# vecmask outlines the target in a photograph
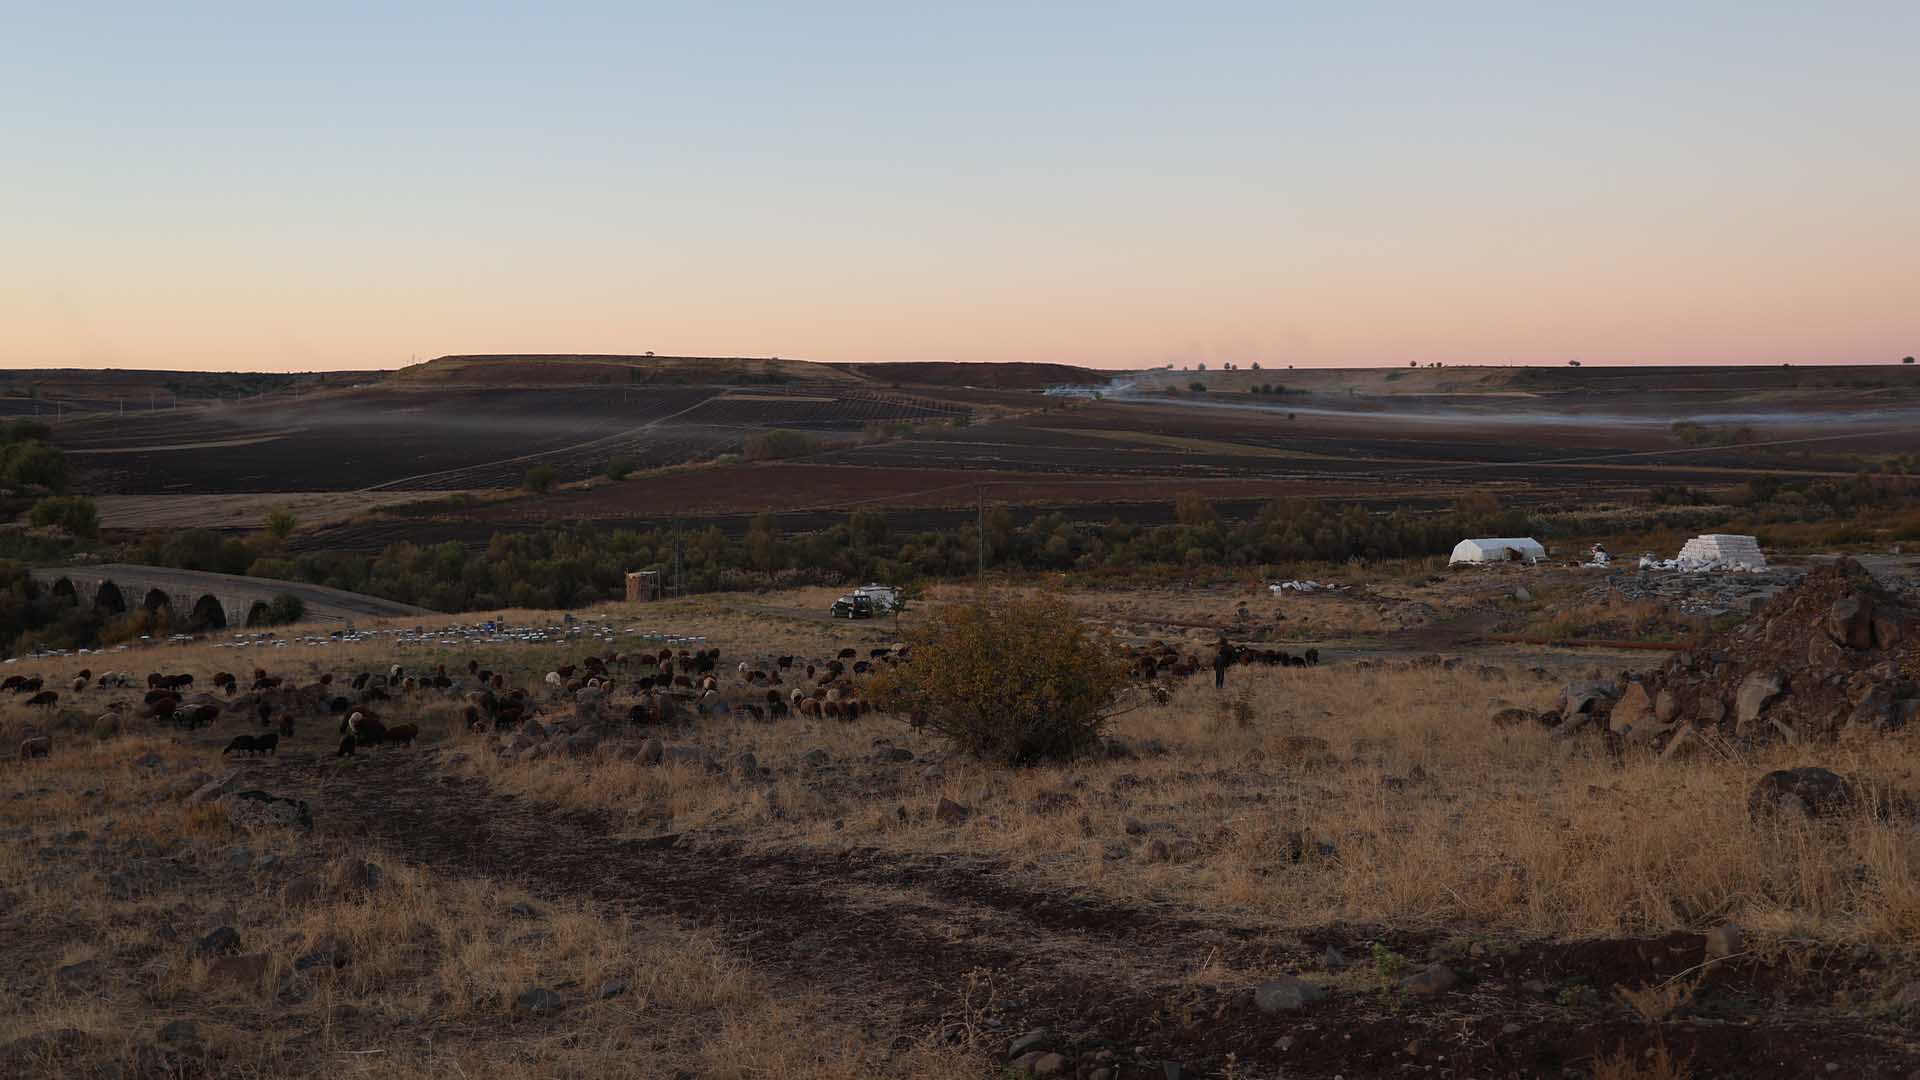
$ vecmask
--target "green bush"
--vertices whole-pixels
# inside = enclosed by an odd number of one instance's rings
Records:
[[[1002,764],[1017,765],[1066,760],[1095,750],[1128,676],[1126,660],[1114,640],[1084,623],[1070,605],[1055,596],[1032,599],[1004,599],[938,608],[923,628],[910,636],[912,659],[880,674],[871,688],[877,705],[942,734],[959,751]]]
[[[55,496],[39,500],[30,511],[30,522],[36,527],[58,527],[77,537],[91,538],[97,536],[99,529],[99,520],[96,506],[92,500],[81,496]]]
[[[551,491],[557,482],[557,471],[551,466],[542,465],[531,468],[526,472],[523,483],[526,490],[538,494],[543,494]]]
[[[607,463],[604,471],[608,479],[616,482],[625,480],[633,471],[636,464],[630,456],[619,455],[610,459]]]
[[[271,625],[284,625],[298,622],[305,616],[304,603],[300,597],[286,592],[275,595],[269,603],[268,616]]]
[[[264,520],[264,528],[272,539],[278,543],[284,543],[298,527],[298,518],[286,508],[277,508],[269,513]]]

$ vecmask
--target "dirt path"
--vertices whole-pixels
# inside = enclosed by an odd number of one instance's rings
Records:
[[[1448,960],[1464,979],[1461,988],[1429,999],[1386,992],[1369,956],[1374,940],[1421,965],[1443,948],[1439,937],[1335,926],[1298,934],[1171,906],[1127,906],[1030,883],[1010,868],[983,860],[806,851],[769,855],[620,835],[608,817],[493,794],[477,781],[440,773],[431,753],[386,752],[343,761],[302,755],[251,765],[249,781],[311,800],[321,832],[372,844],[442,872],[514,881],[543,896],[587,896],[634,914],[671,916],[719,929],[734,948],[773,976],[828,993],[841,1010],[886,1038],[914,1039],[955,1025],[992,991],[997,1036],[1042,1026],[1086,1040],[1112,1040],[1125,1079],[1217,1075],[1230,1054],[1263,1077],[1280,1065],[1289,1077],[1412,1075],[1499,1077],[1590,1075],[1594,1054],[1650,1046],[1653,1032],[1612,997],[1614,984],[1636,987],[1674,976],[1703,959],[1700,937],[1559,944],[1511,943]],[[1875,957],[1813,952],[1791,971],[1740,961],[1712,968],[1688,1018],[1665,1024],[1659,1037],[1694,1059],[1695,1076],[1788,1077],[1823,1075],[1907,1077],[1920,1063],[1920,1050],[1898,1024],[1832,1005],[1836,991],[1859,992],[1859,979],[1888,979]],[[1268,1015],[1256,1008],[1247,989],[1261,974],[1317,968],[1328,945],[1356,961],[1333,981],[1346,987],[1300,1012]]]

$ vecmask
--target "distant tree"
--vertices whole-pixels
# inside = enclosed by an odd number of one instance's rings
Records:
[[[539,494],[544,494],[552,490],[557,480],[557,473],[554,467],[542,465],[527,470],[524,480],[524,486],[528,491]]]
[[[1258,361],[1250,363],[1250,369],[1256,371],[1261,370],[1261,365]]]
[[[56,496],[39,500],[31,509],[30,521],[36,527],[58,527],[77,537],[90,538],[98,535],[99,521],[96,506],[92,500],[81,496]]]
[[[1207,370],[1207,365],[1204,363],[1198,363],[1195,368],[1195,370],[1203,372]]]
[[[1206,383],[1196,380],[1189,383],[1189,388],[1192,392],[1199,393],[1203,393],[1208,390]]]
[[[605,469],[605,475],[612,481],[623,481],[630,475],[634,468],[634,463],[631,457],[623,455],[616,455],[607,462]]]
[[[1570,360],[1568,363],[1570,367],[1578,368],[1582,366],[1580,360]]]
[[[1916,360],[1914,356],[1907,356],[1903,358],[1902,363],[1906,365],[1912,365],[1916,363]]]
[[[285,508],[277,508],[269,513],[264,520],[265,530],[276,543],[284,543],[296,529],[298,524],[298,518]]]
[[[1214,524],[1218,519],[1215,510],[1205,498],[1194,492],[1183,492],[1176,496],[1175,505],[1175,517],[1177,522],[1182,525],[1201,527]]]
[[[1409,363],[1410,368],[1418,368],[1419,364],[1418,360],[1414,360]]]

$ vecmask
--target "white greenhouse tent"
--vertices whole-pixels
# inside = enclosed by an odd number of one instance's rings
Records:
[[[1461,540],[1452,551],[1450,563],[1484,563],[1517,561],[1527,563],[1539,562],[1546,558],[1546,551],[1539,542],[1531,538],[1476,538]]]

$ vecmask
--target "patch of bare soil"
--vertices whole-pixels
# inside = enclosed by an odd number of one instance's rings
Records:
[[[930,1031],[980,1032],[1008,1039],[1046,1030],[1026,1051],[1059,1051],[1069,1075],[1144,1078],[1236,1075],[1529,1077],[1591,1074],[1598,1058],[1665,1047],[1702,1077],[1904,1077],[1920,1066],[1920,1047],[1894,1016],[1863,1007],[1900,974],[1896,954],[1873,947],[1811,946],[1759,955],[1733,946],[1710,960],[1702,935],[1580,942],[1519,941],[1341,926],[1291,933],[1162,904],[1129,905],[1027,883],[1013,867],[976,858],[871,851],[750,853],[669,836],[643,839],[621,834],[610,816],[496,795],[476,780],[441,773],[429,754],[388,753],[346,762],[299,756],[253,765],[253,781],[312,801],[319,830],[377,844],[436,870],[514,880],[541,897],[596,899],[639,914],[676,916],[710,926],[758,966],[830,995],[839,1008],[904,1041]],[[1283,994],[1256,995],[1256,985],[1291,971],[1329,993],[1290,1009]],[[1649,1006],[1650,1018],[1623,1005],[1619,988],[1685,1003]]]

